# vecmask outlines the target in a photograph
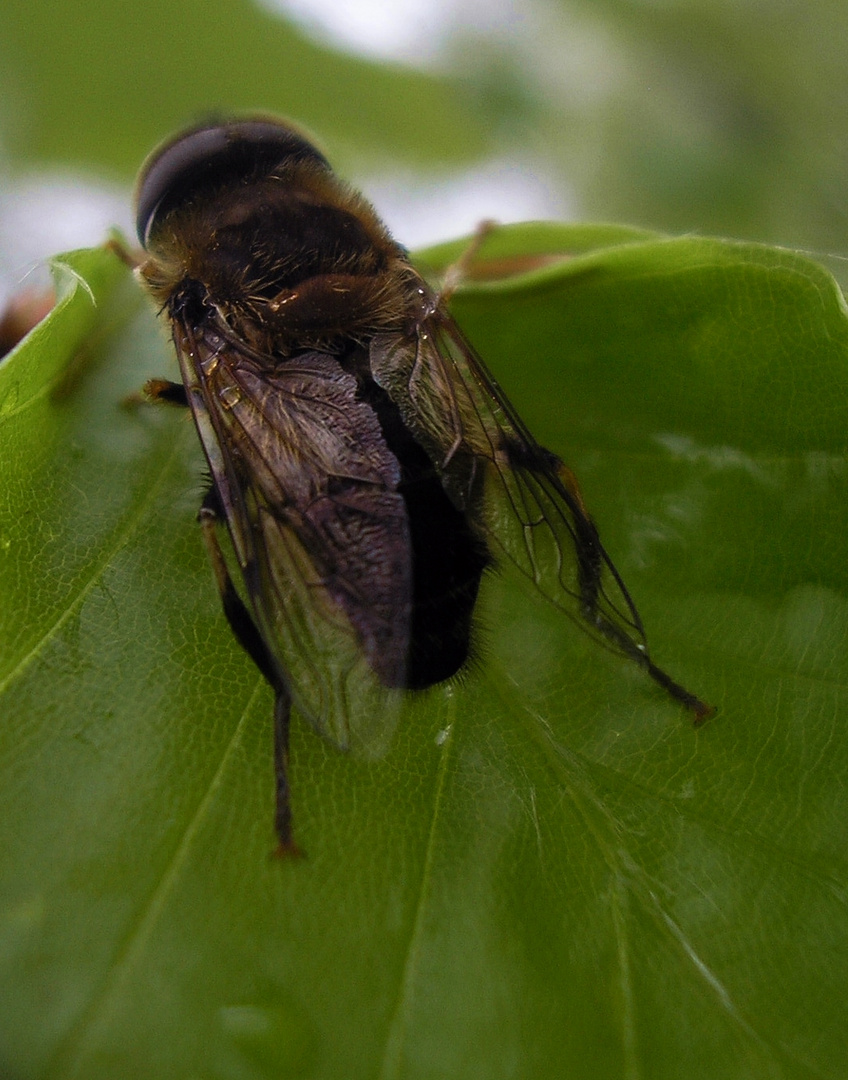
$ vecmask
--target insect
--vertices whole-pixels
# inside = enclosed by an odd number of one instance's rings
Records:
[[[190,407],[212,478],[198,517],[230,626],[275,692],[276,829],[282,852],[296,853],[289,797],[287,740],[293,703],[317,731],[341,748],[373,748],[390,732],[400,696],[450,679],[469,659],[473,612],[482,576],[497,561],[510,560],[557,606],[605,646],[634,661],[701,722],[712,710],[653,663],[635,605],[602,545],[573,476],[554,454],[539,446],[451,318],[444,299],[421,277],[365,200],[337,179],[323,155],[290,123],[257,115],[190,128],[156,150],[142,168],[137,189],[137,227],[147,254],[137,273],[170,322],[183,382],[151,381],[148,396]],[[239,583],[234,582],[217,533],[221,522],[229,532]]]

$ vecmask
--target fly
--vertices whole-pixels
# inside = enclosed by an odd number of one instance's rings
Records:
[[[170,322],[183,382],[151,381],[148,395],[190,407],[212,478],[198,516],[227,617],[235,635],[275,691],[276,829],[282,852],[295,853],[288,780],[288,732],[292,704],[336,747],[373,749],[388,739],[401,695],[438,684],[459,672],[469,659],[473,614],[483,573],[498,561],[509,560],[555,605],[601,643],[636,663],[701,722],[713,711],[654,664],[648,652],[641,619],[584,506],[575,477],[553,453],[539,446],[451,318],[443,296],[430,289],[364,198],[338,180],[323,155],[289,122],[260,116],[192,127],[160,147],[144,164],[137,189],[137,230],[147,253],[138,275]],[[219,543],[219,523],[227,527],[238,569],[236,585]]]

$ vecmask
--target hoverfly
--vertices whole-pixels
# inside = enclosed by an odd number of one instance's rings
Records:
[[[198,516],[231,629],[275,692],[276,829],[282,851],[294,852],[287,769],[289,720],[292,703],[337,747],[372,746],[386,735],[399,695],[450,679],[468,661],[474,609],[482,574],[498,560],[510,560],[555,604],[604,645],[635,662],[701,722],[712,710],[653,664],[636,607],[600,540],[573,476],[554,454],[538,445],[448,313],[444,299],[424,281],[365,200],[337,179],[324,157],[292,124],[260,115],[189,128],[156,150],[143,166],[137,188],[137,228],[147,254],[137,273],[170,322],[183,383],[154,380],[146,388],[150,397],[190,406],[211,474],[211,486]],[[235,585],[217,536],[218,522],[227,526],[241,583]]]

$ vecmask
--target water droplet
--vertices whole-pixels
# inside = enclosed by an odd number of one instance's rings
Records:
[[[435,741],[437,746],[442,746],[447,741],[451,734],[452,726],[448,725],[447,727],[441,730],[436,734]]]

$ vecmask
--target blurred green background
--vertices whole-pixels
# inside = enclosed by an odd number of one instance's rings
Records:
[[[344,3],[328,0],[151,0],[134,6],[93,0],[61,5],[49,0],[3,0],[0,51],[0,273],[6,282],[20,277],[36,259],[64,247],[97,243],[107,223],[130,224],[129,193],[138,164],[156,142],[176,127],[212,110],[263,108],[295,117],[315,133],[340,171],[365,186],[401,239],[415,246],[466,230],[486,214],[505,220],[543,216],[622,221],[656,228],[742,237],[834,254],[848,250],[848,49],[848,7],[843,0],[475,0],[394,0],[393,4]]]

